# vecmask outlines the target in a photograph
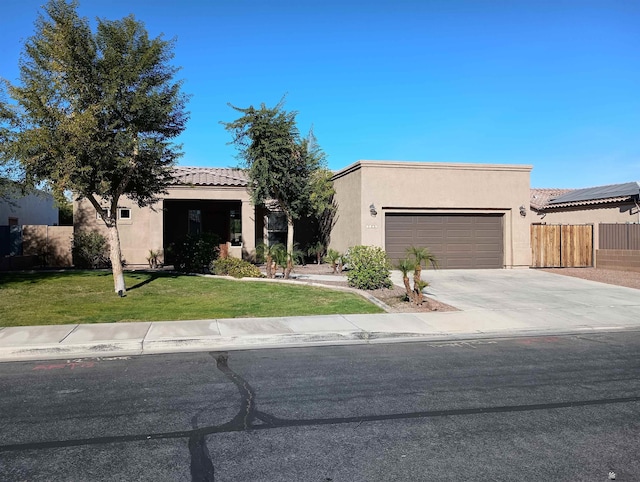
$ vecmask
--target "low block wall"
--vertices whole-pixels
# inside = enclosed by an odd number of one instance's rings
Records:
[[[596,267],[603,269],[611,269],[616,270],[640,272],[640,250],[612,250],[596,250]]]
[[[34,225],[25,225],[23,228],[23,254],[37,256],[40,258],[40,264],[49,267],[68,267],[72,266],[72,253],[71,253],[73,234],[73,226],[56,226]]]

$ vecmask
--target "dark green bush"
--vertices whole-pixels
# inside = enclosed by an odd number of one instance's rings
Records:
[[[92,231],[88,232],[75,232],[72,243],[72,253],[73,263],[76,268],[85,269],[90,269],[109,268],[111,265],[109,257],[109,246],[105,237],[97,231]]]
[[[181,272],[194,273],[204,273],[215,259],[219,257],[219,236],[209,233],[194,235],[187,235],[179,241],[171,244],[168,249],[168,253],[174,265],[174,269]]]
[[[390,288],[392,284],[390,277],[390,263],[385,252],[380,247],[368,246],[357,246],[350,248],[346,256],[346,263],[350,269],[347,273],[348,284],[353,287],[366,290],[372,290],[382,288]]]
[[[263,276],[258,267],[245,260],[229,257],[228,258],[218,259],[211,263],[210,270],[213,274],[231,276],[238,278],[248,277],[259,278]]]

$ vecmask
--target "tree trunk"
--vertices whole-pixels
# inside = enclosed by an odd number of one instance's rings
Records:
[[[293,253],[294,247],[294,221],[292,217],[288,215],[287,216],[287,221],[288,225],[287,234],[287,252],[289,253]]]
[[[415,291],[415,301],[416,305],[421,305],[423,302],[423,294],[421,289],[417,288],[413,291]]]
[[[287,221],[288,225],[287,234],[287,259],[286,268],[284,272],[284,278],[288,280],[293,267],[294,240],[294,221],[292,217],[287,214]]]
[[[409,302],[413,302],[414,298],[412,289],[411,288],[409,279],[407,276],[403,276],[403,281]]]
[[[116,220],[114,218],[108,227],[110,250],[110,257],[114,282],[114,289],[117,294],[122,297],[126,296],[126,289],[122,265],[120,241]]]
[[[289,279],[290,277],[291,272],[293,269],[293,262],[291,258],[288,258],[287,260],[286,267],[283,274],[284,279]]]
[[[266,260],[266,274],[267,278],[271,279],[274,278],[273,265],[273,260],[271,255],[267,253]]]

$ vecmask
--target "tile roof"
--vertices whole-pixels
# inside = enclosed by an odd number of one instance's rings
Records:
[[[248,184],[248,177],[244,170],[236,168],[219,168],[215,167],[211,168],[199,167],[175,167],[173,175],[174,180],[174,184],[183,185],[212,186],[231,186],[246,187]]]
[[[549,188],[530,188],[530,205],[532,209],[539,210],[544,209],[548,205],[549,201],[574,190],[570,189]]]

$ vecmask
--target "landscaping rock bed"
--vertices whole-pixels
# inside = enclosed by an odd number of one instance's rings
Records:
[[[415,305],[405,300],[405,289],[394,285],[392,288],[372,290],[366,292],[392,308],[393,312],[404,312],[408,313],[440,311],[458,311],[457,308],[451,306],[432,299],[425,296],[424,301],[422,305]],[[334,274],[330,265],[326,264],[306,264],[308,265],[296,266],[293,271],[294,280],[305,282],[311,281],[319,284],[349,287],[344,275]],[[310,275],[334,275],[335,281],[329,280],[310,280],[305,277]]]

